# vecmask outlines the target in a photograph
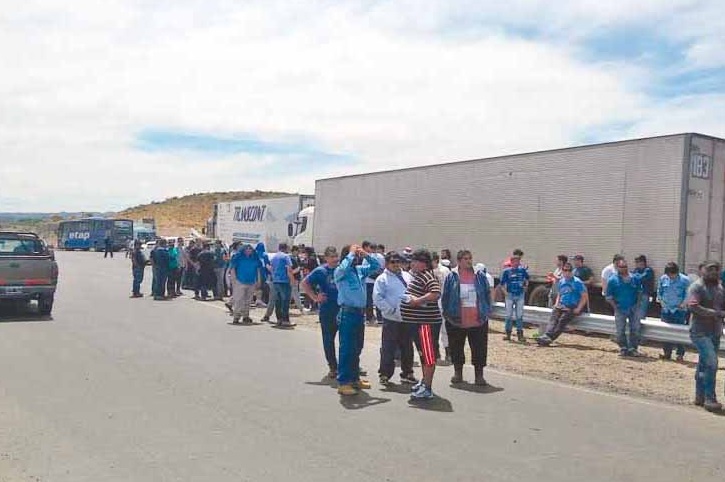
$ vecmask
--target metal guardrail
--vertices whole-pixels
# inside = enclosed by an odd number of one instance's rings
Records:
[[[647,318],[641,321],[642,327],[641,335],[643,339],[653,341],[687,345],[692,345],[689,335],[689,327],[684,325],[676,325],[663,322],[659,319]],[[582,331],[610,335],[616,335],[614,316],[595,314],[583,314],[576,317],[568,324],[567,329],[574,329]],[[552,310],[548,308],[525,306],[524,311],[524,321],[531,324],[544,325],[548,323]],[[505,319],[505,305],[499,302],[493,305],[492,318]],[[720,350],[725,352],[725,336],[721,339]]]

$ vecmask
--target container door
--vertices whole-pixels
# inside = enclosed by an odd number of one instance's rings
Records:
[[[690,158],[687,203],[685,269],[686,273],[695,273],[699,264],[706,260],[715,260],[722,263],[725,243],[725,226],[723,219],[725,212],[725,143],[720,140],[693,135],[690,148]]]

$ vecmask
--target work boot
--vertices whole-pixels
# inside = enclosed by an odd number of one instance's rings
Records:
[[[362,379],[359,380],[353,383],[353,387],[357,389],[370,389],[371,385],[369,381]]]
[[[718,400],[715,399],[704,400],[704,404],[703,406],[707,411],[712,412],[718,412],[722,410],[722,404],[716,401]]]
[[[503,337],[503,340],[506,341],[511,341],[511,337],[512,333],[509,331],[507,331]]]
[[[345,385],[340,385],[338,388],[338,394],[342,395],[343,396],[352,396],[357,394],[358,390],[354,388],[352,384],[343,384]]]
[[[463,382],[463,366],[461,365],[458,365],[454,366],[454,374],[450,381],[451,381],[452,384],[458,384]]]
[[[527,342],[523,332],[524,331],[517,331],[517,338],[518,342],[523,343]]]
[[[475,381],[474,380],[475,385],[480,386],[487,386],[487,383],[483,375],[483,368],[484,367],[480,366],[478,367],[474,367]]]
[[[703,406],[705,401],[705,398],[703,394],[699,393],[697,393],[693,402],[695,406]]]

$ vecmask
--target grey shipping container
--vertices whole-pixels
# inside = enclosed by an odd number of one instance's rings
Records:
[[[494,276],[500,273],[502,261],[516,248],[521,248],[532,277],[540,283],[553,268],[557,254],[582,254],[598,279],[601,268],[610,263],[613,255],[620,252],[630,259],[644,253],[659,276],[668,261],[675,261],[688,273],[696,272],[698,264],[707,258],[723,261],[725,241],[725,140],[698,134],[679,134],[593,145],[318,180],[316,184],[316,205],[313,240],[317,249],[367,240],[384,243],[388,248],[425,247],[433,250],[466,248],[472,250],[475,260],[486,263]]]

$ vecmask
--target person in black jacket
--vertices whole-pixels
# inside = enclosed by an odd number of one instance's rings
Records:
[[[146,261],[141,249],[141,244],[140,240],[135,240],[133,246],[133,250],[131,254],[132,266],[132,272],[133,278],[131,298],[137,298],[144,297],[140,290],[143,279]]]

